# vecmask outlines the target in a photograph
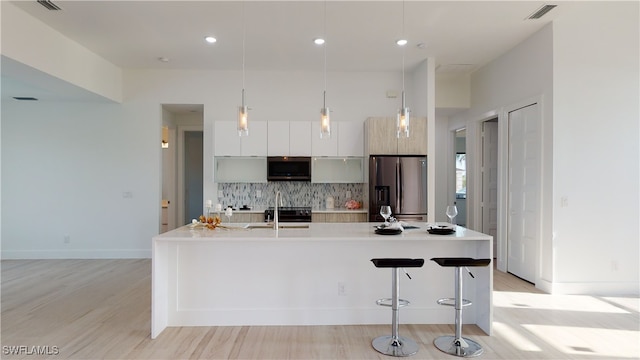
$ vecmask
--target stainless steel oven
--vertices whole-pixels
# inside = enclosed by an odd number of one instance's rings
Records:
[[[311,213],[312,215],[311,207],[279,207],[278,210],[279,222],[311,222]],[[264,222],[270,222],[274,220],[274,208],[270,208],[264,211]]]

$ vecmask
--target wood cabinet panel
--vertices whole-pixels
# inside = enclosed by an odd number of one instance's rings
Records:
[[[235,211],[231,219],[231,223],[259,223],[264,222],[264,217],[263,213],[247,213],[240,211]],[[227,222],[227,217],[221,214],[221,219],[223,222]]]
[[[410,121],[410,134],[409,138],[398,138],[398,154],[403,155],[422,155],[427,154],[427,123],[426,118],[414,118],[412,117]]]
[[[386,154],[397,154],[397,141],[395,125],[395,119],[387,117],[374,117],[366,120],[367,150],[369,154],[381,155]]]
[[[410,134],[409,138],[397,138],[396,123],[396,118],[388,117],[373,117],[366,120],[366,148],[369,155],[423,155],[427,154],[427,123],[426,118],[411,118],[410,125]]]
[[[342,223],[357,222],[367,222],[367,213],[355,213],[333,212],[327,212],[325,213],[312,213],[312,222]]]

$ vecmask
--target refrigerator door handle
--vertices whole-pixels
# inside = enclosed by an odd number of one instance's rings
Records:
[[[401,212],[405,212],[406,211],[404,203],[404,198],[403,194],[404,190],[403,186],[404,182],[404,168],[401,161],[400,163],[399,161],[399,180],[398,184],[399,192],[399,199],[398,201],[400,206]]]
[[[402,190],[401,181],[402,179],[401,164],[399,160],[396,164],[396,203],[395,205],[396,209],[396,213],[401,213],[405,210],[402,207]]]

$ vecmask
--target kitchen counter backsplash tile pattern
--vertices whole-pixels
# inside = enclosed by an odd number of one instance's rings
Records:
[[[309,206],[316,209],[325,208],[327,196],[333,196],[336,208],[342,208],[347,201],[352,199],[364,203],[364,188],[366,184],[358,183],[349,184],[337,183],[327,183],[323,184],[291,181],[284,181],[280,182],[256,183],[218,183],[218,190],[223,192],[223,197],[217,200],[225,208],[230,205],[237,209],[245,205],[255,208],[266,208],[274,206],[276,192],[280,191],[283,196],[283,206]],[[347,198],[348,191],[352,197]],[[258,191],[262,193],[258,198]]]

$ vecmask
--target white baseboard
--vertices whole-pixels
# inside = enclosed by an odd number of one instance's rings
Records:
[[[151,258],[152,253],[150,249],[102,249],[80,250],[74,250],[70,249],[68,250],[3,250],[0,256],[2,260],[19,259],[120,259],[143,258]]]
[[[541,281],[536,283],[536,287],[545,292],[555,295],[583,295],[606,296],[640,296],[640,284],[637,282],[574,282],[566,283]]]

